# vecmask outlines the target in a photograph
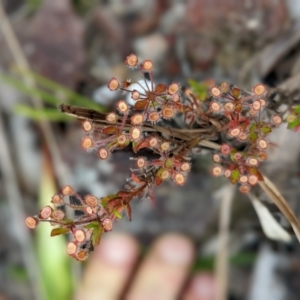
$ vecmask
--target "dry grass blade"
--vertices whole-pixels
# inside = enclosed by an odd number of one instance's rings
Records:
[[[215,268],[217,284],[216,295],[216,300],[223,300],[227,299],[228,279],[228,246],[230,234],[229,229],[230,225],[231,213],[232,202],[234,197],[235,187],[230,184],[222,187],[222,195],[220,198],[220,205],[218,243],[216,262],[216,266]]]
[[[191,141],[198,138],[201,140],[200,145],[213,149],[217,150],[220,146],[219,145],[209,141],[201,139],[201,134],[211,135],[213,129],[209,128],[185,129],[169,128],[157,125],[153,125],[149,123],[145,123],[142,127],[143,132],[153,132],[157,133],[174,138],[180,139],[184,141]],[[95,124],[99,126],[107,126],[109,123],[106,121],[104,113],[96,111],[92,109],[78,107],[71,105],[63,104],[59,106],[59,110],[65,114],[70,116],[75,117],[80,120],[91,120]],[[131,126],[130,123],[126,123],[124,127],[125,130],[130,130]],[[121,124],[122,118],[119,116],[118,120]]]
[[[296,235],[299,242],[300,242],[300,223],[299,221],[290,207],[287,202],[272,182],[265,176],[264,177],[264,182],[259,182],[259,184],[264,191],[279,209],[290,223]]]
[[[289,243],[292,239],[291,235],[283,228],[273,216],[266,206],[264,206],[262,202],[255,196],[251,193],[247,193],[248,196],[252,203],[255,210],[260,221],[261,226],[265,235],[270,239],[284,242]]]

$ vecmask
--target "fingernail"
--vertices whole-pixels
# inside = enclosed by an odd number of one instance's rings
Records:
[[[160,259],[169,264],[185,265],[189,264],[192,260],[194,255],[194,248],[190,240],[183,236],[177,235],[168,235],[163,237],[157,242],[156,249],[158,255],[159,255]]]
[[[109,233],[109,235],[103,238],[100,243],[99,249],[96,254],[100,256],[102,260],[109,264],[122,265],[130,263],[134,260],[137,255],[138,249],[137,243],[134,239],[127,235],[120,233]]]

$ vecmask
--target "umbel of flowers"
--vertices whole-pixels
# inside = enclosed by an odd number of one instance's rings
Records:
[[[137,197],[148,197],[153,200],[153,188],[168,179],[180,186],[184,185],[188,174],[191,169],[191,160],[193,153],[200,151],[204,141],[220,139],[224,142],[214,147],[213,160],[216,164],[211,173],[215,176],[226,176],[232,184],[239,184],[239,191],[246,193],[263,178],[259,171],[259,164],[267,159],[266,150],[270,144],[267,137],[271,130],[282,122],[282,117],[274,113],[269,119],[264,112],[267,106],[267,91],[264,85],[258,84],[249,92],[245,92],[225,82],[218,86],[211,87],[204,101],[199,100],[196,93],[189,91],[181,91],[180,84],[174,82],[169,85],[155,84],[152,71],[153,67],[152,61],[146,60],[140,63],[136,55],[132,54],[127,57],[125,62],[127,66],[141,73],[144,83],[136,82],[134,86],[138,85],[140,89],[135,89],[130,81],[120,82],[114,77],[109,81],[108,88],[112,91],[121,91],[129,94],[135,104],[133,105],[122,99],[117,102],[116,110],[105,114],[91,110],[62,104],[60,110],[65,113],[74,115],[83,120],[82,127],[86,134],[81,143],[82,148],[96,153],[101,160],[105,160],[115,151],[130,147],[135,155],[134,159],[134,167],[124,189],[114,194],[99,198],[92,195],[81,196],[70,186],[63,187],[61,191],[52,197],[52,206],[46,206],[40,210],[39,215],[26,218],[26,223],[29,228],[34,228],[41,222],[47,222],[56,227],[51,231],[51,236],[68,233],[74,237],[67,245],[67,253],[78,260],[85,260],[90,252],[99,244],[102,233],[112,230],[114,220],[122,218],[124,211],[131,220],[131,200]],[[82,212],[80,216],[70,220],[64,211],[66,207]],[[68,199],[77,198],[76,205]]]

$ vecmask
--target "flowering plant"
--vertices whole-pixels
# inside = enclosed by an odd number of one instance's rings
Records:
[[[259,170],[259,165],[268,158],[266,151],[271,144],[268,140],[269,133],[282,122],[283,118],[280,114],[272,112],[268,107],[268,92],[264,84],[257,84],[249,93],[225,82],[210,87],[204,100],[197,96],[197,91],[190,90],[182,91],[179,83],[174,82],[169,85],[155,83],[153,76],[153,63],[149,60],[139,62],[135,53],[126,58],[126,65],[141,72],[144,83],[137,82],[139,89],[132,88],[133,83],[127,81],[120,83],[115,77],[109,81],[108,88],[112,91],[120,90],[130,95],[134,105],[130,105],[128,101],[120,100],[116,105],[116,110],[105,114],[93,110],[62,104],[59,109],[64,113],[75,116],[82,121],[82,127],[86,134],[81,143],[82,148],[88,151],[95,151],[101,160],[105,160],[115,151],[130,147],[137,156],[133,158],[135,166],[123,190],[99,199],[92,195],[87,195],[83,198],[70,186],[63,187],[60,193],[55,194],[51,201],[54,207],[48,206],[41,209],[39,215],[27,218],[26,223],[29,228],[34,228],[41,222],[47,222],[56,227],[51,232],[52,236],[71,232],[74,239],[67,244],[67,253],[78,260],[85,260],[94,247],[99,244],[102,233],[112,230],[114,219],[121,219],[124,211],[131,220],[131,201],[137,197],[148,197],[154,199],[153,188],[169,180],[180,186],[184,185],[191,169],[191,157],[203,148],[212,150],[212,158],[216,165],[211,172],[213,176],[225,176],[233,184],[239,185],[240,192],[248,193],[252,186],[264,181],[264,177]],[[64,210],[66,206],[83,213],[74,219],[67,218]],[[78,204],[73,204],[65,198],[76,197]],[[290,123],[300,114],[297,108],[294,112],[295,118]]]

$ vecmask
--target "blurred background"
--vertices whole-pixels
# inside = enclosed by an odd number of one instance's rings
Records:
[[[261,81],[272,89],[279,88],[281,99],[274,98],[274,107],[285,101],[300,98],[300,2],[291,0],[247,0],[243,1],[201,0],[26,0],[0,0],[0,9],[0,249],[0,299],[72,299],[75,286],[85,265],[72,260],[65,252],[67,236],[50,238],[50,226],[44,225],[30,233],[25,227],[24,220],[26,216],[36,214],[41,207],[49,203],[52,195],[67,183],[81,193],[91,193],[99,197],[118,191],[124,184],[130,168],[129,153],[116,152],[108,161],[99,161],[97,155],[84,152],[79,145],[83,134],[78,122],[59,113],[56,108],[59,103],[68,103],[101,110],[111,109],[120,96],[108,91],[106,84],[112,78],[137,80],[141,76],[125,67],[124,59],[133,52],[143,59],[151,59],[154,63],[155,82],[164,83],[179,82],[186,88],[190,78],[202,83],[211,80],[218,82],[227,81],[247,90]],[[197,250],[197,259],[192,269],[214,272],[220,211],[225,188],[229,185],[225,180],[212,178],[208,172],[212,165],[211,155],[204,151],[193,160],[193,168],[184,187],[175,186],[168,181],[155,190],[156,206],[152,205],[149,200],[133,201],[132,223],[125,218],[115,224],[114,230],[129,232],[139,239],[145,250],[159,234],[172,231],[180,232],[192,238]],[[300,300],[300,247],[287,222],[261,191],[255,190],[257,196],[292,237],[288,243],[268,239],[262,230],[260,222],[249,198],[236,192],[233,197],[230,220],[228,299]],[[300,134],[286,130],[286,124],[272,134],[271,140],[278,146],[271,149],[268,162],[263,166],[264,171],[279,188],[300,219]]]

